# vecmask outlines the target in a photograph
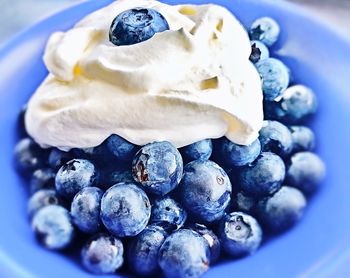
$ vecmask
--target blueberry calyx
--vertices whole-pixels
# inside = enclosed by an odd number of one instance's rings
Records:
[[[253,43],[251,47],[252,49],[252,51],[249,59],[254,63],[258,62],[260,59],[261,55],[261,51],[256,45],[256,43]]]

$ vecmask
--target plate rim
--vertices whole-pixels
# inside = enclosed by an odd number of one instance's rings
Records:
[[[27,35],[38,30],[49,20],[53,20],[60,17],[68,11],[74,10],[86,5],[94,3],[96,4],[96,0],[89,0],[79,3],[75,4],[67,8],[63,9],[44,18],[40,20],[34,24],[27,27],[23,30],[7,41],[0,47],[0,63],[4,56],[14,48],[16,44],[20,42],[22,36]],[[271,0],[261,0],[262,3],[265,3],[286,9],[290,9],[290,12],[294,14],[302,17],[308,20],[313,22],[321,27],[326,31],[332,33],[333,36],[338,39],[339,43],[344,43],[344,45],[350,49],[350,40],[346,39],[345,37],[334,31],[332,25],[326,23],[318,16],[304,8],[303,8],[296,4],[287,2],[279,2]],[[319,270],[316,274],[320,274],[319,271],[328,269],[328,274],[336,273],[340,270],[341,266],[337,267],[333,266],[333,270],[326,267]],[[113,0],[103,0],[97,4],[103,6],[113,2]],[[5,254],[1,254],[1,249],[0,251],[0,257],[7,259],[11,262],[15,261],[10,257]],[[13,266],[13,270],[9,265],[9,270],[11,270],[13,274],[18,274],[18,268]],[[339,265],[344,264],[345,260],[350,257],[350,253],[349,255],[336,263]],[[254,2],[254,0],[239,0],[236,2]],[[191,0],[187,1],[191,3]]]

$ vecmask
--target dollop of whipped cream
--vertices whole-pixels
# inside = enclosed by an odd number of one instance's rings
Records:
[[[50,73],[29,101],[25,120],[28,133],[43,147],[54,146],[66,151],[72,148],[85,148],[97,146],[112,134],[116,134],[137,145],[142,145],[155,141],[168,140],[178,148],[206,138],[217,138],[225,136],[234,143],[245,145],[255,140],[262,125],[263,118],[261,82],[255,67],[249,60],[251,48],[247,33],[236,18],[225,8],[215,5],[182,5],[172,6],[151,0],[120,0],[89,15],[67,32],[56,32],[49,38],[43,59]],[[109,28],[114,18],[122,12],[135,7],[153,8],[161,13],[169,23],[170,30],[157,34],[150,39],[138,44],[126,46],[115,46],[109,40]]]

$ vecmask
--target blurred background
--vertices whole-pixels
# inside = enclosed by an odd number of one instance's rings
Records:
[[[83,1],[84,0],[0,0],[1,13],[0,22],[0,45],[23,29],[40,20],[58,11]],[[289,1],[305,7],[313,12],[323,20],[333,26],[335,30],[350,40],[350,0],[267,0],[270,1]],[[208,2],[207,0],[202,2]]]

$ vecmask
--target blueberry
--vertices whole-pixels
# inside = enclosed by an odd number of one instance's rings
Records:
[[[287,67],[280,61],[274,58],[267,58],[256,63],[256,67],[259,73],[262,80],[262,87],[265,100],[270,101],[275,99],[281,95],[287,88],[289,84],[289,71]]]
[[[294,225],[299,221],[303,214],[306,203],[305,197],[303,195],[298,189],[286,186],[284,186],[272,196],[262,200],[258,204],[258,213],[259,219],[264,226],[271,232],[276,233],[282,232],[288,229]]]
[[[252,214],[255,212],[255,208],[258,201],[258,200],[256,197],[247,195],[245,194],[246,193],[241,191],[236,194],[235,198],[233,198],[233,202],[236,210],[239,211],[246,212],[244,213]]]
[[[269,58],[269,50],[264,43],[261,42],[256,40],[252,40],[254,41],[251,41],[251,45],[252,51],[249,59],[250,59],[251,62],[256,63],[261,60],[263,60],[267,58]]]
[[[309,152],[300,152],[295,154],[291,158],[290,165],[287,170],[286,180],[288,185],[295,187],[301,190],[304,194],[309,195],[315,192],[318,188],[325,176],[325,166],[323,162],[316,154]]]
[[[218,238],[213,231],[209,230],[205,225],[197,223],[193,223],[195,224],[191,224],[187,227],[201,235],[205,240],[207,244],[210,251],[210,264],[213,264],[218,261],[219,258],[221,253],[221,249],[220,242]]]
[[[257,40],[262,42],[268,46],[270,46],[274,44],[277,40],[280,32],[280,28],[277,22],[273,19],[269,17],[263,17],[256,20],[255,20],[251,26],[249,33],[252,40]]]
[[[115,45],[119,46],[124,45],[131,45],[139,43],[147,40],[153,37],[156,33],[165,31],[170,29],[168,23],[164,17],[157,11],[153,9],[139,8],[135,8],[123,12],[114,19],[110,28],[109,38],[111,42]]]
[[[232,189],[231,183],[225,171],[218,165],[214,162],[210,161],[203,161],[197,160],[189,163],[185,166],[183,178],[181,182],[179,192],[184,206],[198,220],[206,222],[212,222],[221,218],[230,201]]]
[[[134,184],[128,183],[119,183],[108,189],[103,196],[101,202],[101,219],[106,228],[114,235],[120,237],[131,236],[135,236],[141,232],[146,226],[149,220],[151,212],[151,206],[148,198],[144,191]]]
[[[170,278],[176,278],[180,277],[185,278],[196,278],[200,277],[208,270],[210,254],[207,244],[201,235],[189,229],[180,229],[166,238],[159,252],[158,261],[165,277]]]
[[[68,162],[61,167],[56,176],[55,183],[57,192],[62,196],[68,199],[72,199],[78,191],[85,187],[94,186],[97,180],[98,175],[97,170],[94,165],[90,161],[81,159],[75,159]]]
[[[158,254],[159,250],[167,236],[167,233],[160,227],[156,225],[150,225],[145,228],[138,236],[132,239],[128,247],[128,264],[133,272],[139,275],[146,276],[155,275],[159,271],[158,258]]]
[[[276,115],[284,122],[291,124],[297,124],[303,121],[309,116],[315,113],[317,109],[317,100],[316,96],[313,91],[309,88],[305,86],[301,85],[296,85],[290,87],[282,93],[282,97],[279,103],[280,107],[279,115]]]
[[[28,206],[28,213],[31,219],[33,217],[35,213],[45,206],[52,205],[57,205],[61,203],[60,199],[57,195],[55,190],[49,189],[42,189],[38,191],[29,199]]]
[[[171,143],[163,141],[164,142],[156,142],[145,145],[138,151],[132,162],[132,168],[134,179],[139,182],[147,192],[162,196],[173,190],[180,182],[183,172],[183,163],[182,158],[179,152]]]
[[[26,172],[32,172],[40,168],[43,168],[46,164],[48,155],[47,150],[42,149],[39,145],[34,142],[31,138],[27,137],[19,141],[15,147],[15,156],[17,165],[20,171]]]
[[[117,135],[111,135],[107,140],[106,142],[107,150],[118,160],[125,162],[131,162],[138,149],[138,147],[119,136]]]
[[[92,236],[84,246],[81,251],[81,260],[84,267],[90,272],[96,274],[104,274],[115,273],[122,265],[124,261],[123,258],[124,248],[122,242],[118,239],[110,235],[104,234],[99,234]]]
[[[261,143],[262,149],[265,152],[272,152],[282,157],[287,157],[291,152],[293,148],[293,143],[292,136],[288,128],[284,125],[277,121],[272,121],[268,120],[263,122],[263,126],[259,133],[259,139]]]
[[[169,227],[172,227],[172,230],[177,230],[183,226],[187,218],[187,214],[186,212],[179,203],[169,197],[165,197],[154,201],[152,206],[151,213],[151,217],[150,222],[153,223],[161,223],[159,222],[167,223]]]
[[[261,197],[272,194],[280,189],[284,180],[285,176],[285,166],[283,160],[277,155],[273,153],[269,152],[263,152],[253,163],[241,169],[239,176],[239,180],[241,189],[248,195],[259,197]]]
[[[293,152],[310,151],[314,150],[315,146],[315,136],[312,130],[309,128],[305,126],[290,126],[289,128],[292,136],[293,146]]]
[[[225,164],[229,167],[243,166],[248,164],[252,162],[257,158],[261,151],[261,147],[260,142],[258,139],[248,145],[239,145],[232,142],[225,138],[223,138],[220,145],[219,143],[217,152]]]
[[[55,170],[59,170],[60,167],[72,159],[73,159],[73,155],[69,152],[65,152],[55,148],[51,150],[51,151],[48,158],[48,162],[51,168]]]
[[[55,178],[56,174],[55,173],[51,168],[43,168],[35,171],[32,176],[30,182],[30,190],[31,194],[33,194],[38,191],[42,189],[54,189],[55,187]]]
[[[262,230],[259,224],[256,219],[249,215],[242,212],[233,212],[224,216],[219,225],[219,236],[221,243],[221,245],[225,252],[231,256],[236,257],[240,257],[252,254],[257,250],[261,243],[262,239]]]
[[[92,234],[97,232],[101,229],[100,214],[101,199],[104,192],[100,189],[95,187],[85,187],[76,194],[71,204],[71,214],[73,223],[77,226],[79,230],[83,232]]]
[[[40,209],[34,216],[32,222],[32,227],[37,238],[39,242],[49,249],[58,250],[62,249],[66,247],[72,242],[74,235],[74,230],[69,213],[66,209],[60,206],[56,205],[48,205]]]
[[[211,139],[205,139],[184,147],[180,149],[184,162],[188,163],[194,160],[208,160],[210,157],[212,153],[212,143]]]

